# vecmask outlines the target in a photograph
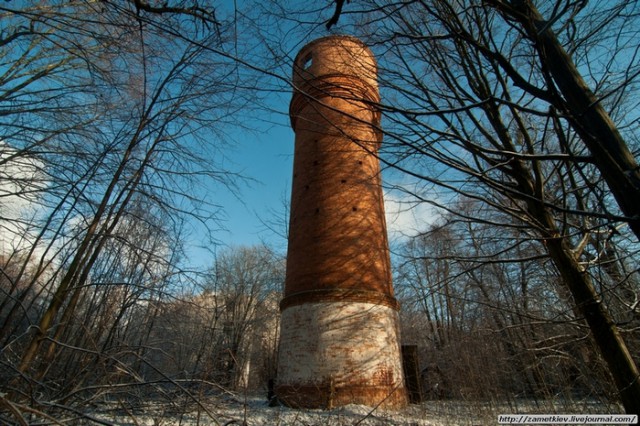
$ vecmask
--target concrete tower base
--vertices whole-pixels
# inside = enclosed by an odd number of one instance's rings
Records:
[[[333,301],[291,306],[282,311],[282,323],[288,326],[281,331],[281,341],[279,357],[279,373],[276,393],[281,401],[288,406],[299,408],[330,408],[343,405],[352,404],[397,408],[407,404],[398,338],[398,313],[394,307],[366,302]]]

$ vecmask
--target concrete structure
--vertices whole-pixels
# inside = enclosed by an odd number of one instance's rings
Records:
[[[379,100],[376,62],[370,50],[355,37],[331,36],[316,40],[303,48],[295,60],[293,78],[294,92],[290,107],[291,123],[296,135],[285,292],[281,305],[281,338],[275,391],[281,401],[293,407],[328,408],[352,403],[398,407],[407,403],[402,367],[398,325],[398,305],[393,293],[379,164],[376,154],[382,139],[379,129],[380,115],[376,105]]]

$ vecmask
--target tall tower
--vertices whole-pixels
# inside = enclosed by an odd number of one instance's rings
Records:
[[[290,106],[291,123],[295,133],[294,163],[285,290],[281,305],[281,338],[275,391],[281,401],[293,407],[328,408],[352,403],[400,407],[407,403],[399,345],[398,305],[393,293],[379,164],[377,153],[382,137],[379,127],[377,68],[372,52],[357,38],[345,36],[329,36],[307,44],[296,57],[293,73],[294,94]]]

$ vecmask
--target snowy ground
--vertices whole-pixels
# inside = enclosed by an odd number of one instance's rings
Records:
[[[187,410],[178,410],[180,403],[171,406],[151,404],[143,410],[129,411],[125,409],[115,409],[93,413],[94,417],[115,425],[150,426],[164,426],[181,425],[185,426],[206,425],[287,426],[291,425],[308,426],[340,426],[353,425],[372,426],[376,425],[409,426],[480,426],[497,424],[497,415],[512,413],[551,413],[555,412],[594,413],[607,413],[612,409],[593,404],[577,406],[572,410],[560,408],[533,406],[529,403],[498,405],[478,402],[450,401],[434,401],[412,406],[400,411],[373,410],[369,407],[352,405],[331,410],[296,410],[284,407],[269,407],[262,397],[248,397],[245,399],[233,398],[211,401],[200,406],[191,404]],[[188,414],[177,414],[184,411]]]

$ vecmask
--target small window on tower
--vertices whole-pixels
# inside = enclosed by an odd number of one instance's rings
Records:
[[[312,52],[309,52],[303,59],[301,63],[303,69],[306,70],[311,67],[313,60]]]

